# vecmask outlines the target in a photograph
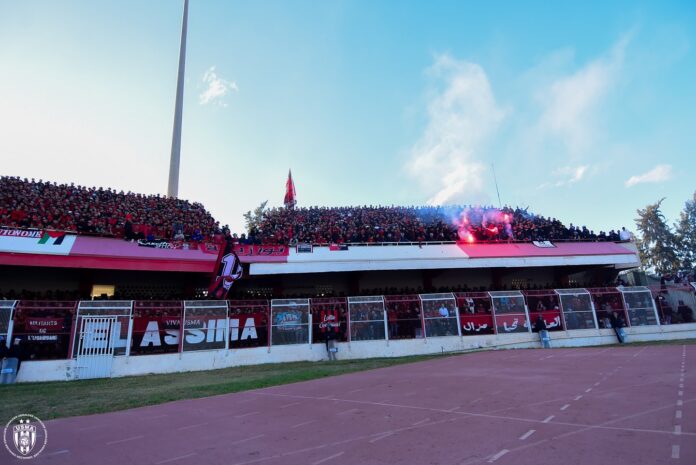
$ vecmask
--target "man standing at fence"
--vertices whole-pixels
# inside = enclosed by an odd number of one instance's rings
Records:
[[[325,335],[325,342],[329,359],[331,361],[336,361],[336,354],[338,350],[336,343],[337,336],[336,332],[332,330],[329,330],[324,333]]]
[[[545,321],[541,313],[538,313],[537,318],[534,325],[534,332],[537,332],[539,335],[540,341],[543,348],[550,348],[550,338]]]
[[[619,343],[624,343],[624,332],[623,327],[625,323],[621,315],[617,312],[612,312],[610,318],[611,325],[615,332]]]

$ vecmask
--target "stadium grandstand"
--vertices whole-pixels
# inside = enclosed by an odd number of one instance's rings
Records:
[[[320,342],[329,336],[341,343],[451,338],[476,346],[506,343],[479,338],[530,338],[535,321],[541,318],[553,333],[610,331],[596,340],[606,343],[617,323],[630,328],[693,323],[694,289],[685,282],[628,288],[618,275],[639,265],[636,247],[625,229],[599,233],[529,213],[527,209],[468,206],[297,208],[270,208],[243,234],[232,234],[197,203],[165,197],[7,177],[0,178],[0,214],[1,338],[21,340],[21,360],[72,360],[81,354],[86,319],[105,314],[112,318],[111,356],[177,353],[245,348],[291,347]],[[234,250],[242,264],[244,277],[234,284],[226,300],[208,300],[208,287],[223,251]],[[73,377],[91,377],[84,372]]]

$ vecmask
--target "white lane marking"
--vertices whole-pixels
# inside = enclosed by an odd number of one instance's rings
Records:
[[[519,440],[525,440],[533,434],[537,430],[532,429],[528,431],[521,436],[520,435]]]
[[[682,429],[681,425],[675,425],[674,430],[674,434],[677,435],[681,435]]]
[[[359,389],[355,389],[347,392],[347,394],[349,394],[359,392],[365,390],[365,388],[357,388]]]
[[[679,390],[681,391],[678,391],[678,396],[681,396],[679,397],[683,396],[683,391]]]
[[[599,386],[600,382],[598,382],[594,383],[595,388],[597,386]]]
[[[429,420],[430,422],[430,418],[426,418],[424,419],[414,423],[412,423],[412,426],[417,426],[428,422]]]
[[[683,404],[683,400],[679,399],[676,404],[678,406],[682,406]]]
[[[556,415],[551,415],[549,416],[541,422],[543,423],[547,423],[551,421],[555,416]]]
[[[570,408],[570,404],[566,404],[559,409],[562,411],[563,411],[567,409],[569,406]]]
[[[144,438],[144,436],[142,435],[137,435],[139,436],[135,436],[118,440],[106,442],[106,445],[110,445],[122,443],[131,441]]]
[[[80,428],[77,429],[77,431],[84,431],[96,429],[101,428],[108,426],[109,425],[101,424],[100,425],[96,425]]]
[[[335,415],[342,415],[352,413],[361,411],[359,410],[361,409],[354,408],[353,409],[349,409],[338,413]]]
[[[253,412],[250,412],[245,414],[237,415],[233,416],[233,418],[241,418],[250,416],[255,415],[261,413],[257,411]]]
[[[318,420],[310,420],[312,421],[308,421],[300,423],[290,426],[290,428],[296,428],[310,424],[315,422]]]
[[[679,384],[679,388],[682,388],[683,390],[684,385],[685,384],[681,383]]]
[[[254,440],[265,436],[265,434],[260,434],[255,436],[243,439],[241,439],[227,444],[239,444],[245,442]]]
[[[45,454],[42,455],[42,457],[45,457],[57,455],[60,455],[71,452],[67,449],[62,449],[64,450],[60,450]]]
[[[346,452],[343,451],[338,453],[322,459],[312,463],[311,465],[318,465],[322,463],[324,463],[330,460],[337,458],[341,456]]]
[[[503,449],[491,457],[492,458],[488,460],[488,463],[490,463],[494,462],[509,452],[509,450],[505,449]]]
[[[682,418],[682,410],[677,410],[675,413],[675,418],[680,419]]]
[[[574,401],[578,401],[579,400],[584,396],[581,395],[579,395],[575,397],[574,400]]]
[[[177,431],[179,431],[196,428],[202,426],[209,424],[206,422],[203,423],[195,424],[184,426],[177,428]]]
[[[675,459],[679,459],[680,457],[680,446],[678,445],[673,445],[672,448],[672,453],[671,458]]]
[[[302,403],[300,402],[293,402],[279,407],[279,409],[285,409],[296,405],[300,405]]]
[[[446,410],[448,412],[454,412],[460,408],[460,406],[456,406],[456,407]]]
[[[592,391],[592,388],[589,388],[585,390],[585,393],[588,393]]]
[[[196,452],[192,453],[175,457],[161,461],[155,463],[155,465],[160,465],[166,463],[168,463],[180,460],[197,455]]]
[[[383,433],[369,441],[369,443],[374,443],[378,441],[391,436],[395,434],[394,432],[385,432],[387,433]]]

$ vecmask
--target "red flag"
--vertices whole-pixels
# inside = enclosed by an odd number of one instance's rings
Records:
[[[218,263],[216,267],[216,272],[209,287],[208,294],[208,299],[226,299],[229,291],[232,286],[233,282],[241,278],[243,274],[243,268],[239,258],[234,250],[234,246],[228,242],[226,246],[220,245],[220,251],[218,257]]]
[[[296,205],[296,195],[294,183],[292,179],[291,171],[289,171],[288,179],[286,183],[286,191],[284,200],[284,204],[286,208],[291,209]]]

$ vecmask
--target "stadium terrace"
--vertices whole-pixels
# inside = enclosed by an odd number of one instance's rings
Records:
[[[662,289],[636,286],[630,275],[618,275],[639,266],[637,248],[626,230],[597,233],[531,213],[527,209],[462,206],[299,208],[270,209],[263,212],[244,234],[233,234],[213,218],[201,204],[176,199],[15,178],[0,178],[0,297],[0,338],[20,341],[22,366],[19,381],[52,380],[203,369],[240,364],[322,359],[327,352],[315,346],[331,335],[344,358],[409,355],[487,347],[536,347],[540,339],[532,332],[536,321],[542,318],[559,347],[614,343],[617,317],[633,341],[680,337],[693,330],[694,288],[681,284]],[[233,254],[239,271],[226,300],[209,296],[211,280]],[[97,353],[111,361],[97,367],[83,363],[86,353]]]

